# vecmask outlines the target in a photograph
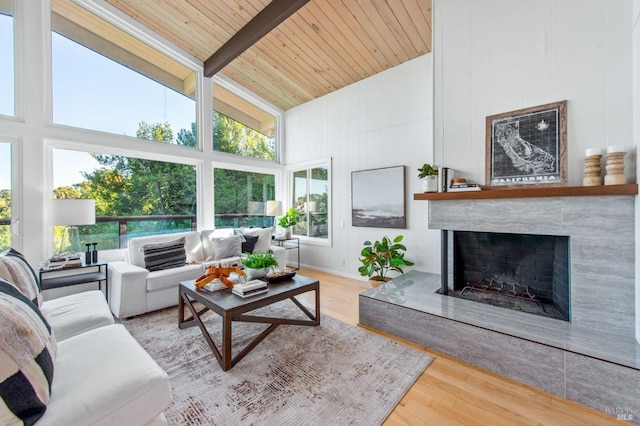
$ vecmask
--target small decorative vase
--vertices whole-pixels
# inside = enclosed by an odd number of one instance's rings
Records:
[[[423,192],[438,192],[438,183],[437,176],[435,175],[430,175],[423,178],[422,182],[422,186]]]
[[[285,239],[291,239],[292,232],[291,227],[289,227],[285,229],[285,231],[284,235]]]

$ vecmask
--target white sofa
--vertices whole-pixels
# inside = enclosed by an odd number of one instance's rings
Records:
[[[35,275],[26,261],[22,272],[15,261],[17,257],[0,256],[0,265],[12,263],[9,269],[4,268],[0,277],[14,286],[37,307],[50,326],[57,349],[53,364],[53,378],[48,402],[44,414],[37,420],[36,425],[150,425],[168,424],[163,413],[171,401],[171,390],[167,375],[122,325],[114,324],[114,320],[103,293],[97,289],[42,302],[40,298]],[[13,423],[12,415],[7,411],[0,410],[0,424]],[[9,392],[23,392],[16,389]]]
[[[194,279],[203,274],[207,266],[214,265],[229,266],[240,263],[241,256],[218,258],[215,253],[214,238],[228,236],[224,234],[217,234],[212,230],[204,230],[139,237],[129,240],[128,249],[122,249],[122,261],[108,261],[109,301],[111,310],[116,317],[125,318],[168,307],[178,305],[178,293],[177,289],[179,282]],[[164,243],[185,237],[186,264],[182,266],[149,272],[145,267],[144,253],[141,249],[146,245]],[[269,238],[266,246],[273,251],[279,265],[286,265],[286,250],[281,247],[271,246],[271,228],[248,230],[247,232],[260,232],[260,238]],[[261,246],[265,246],[265,240]]]

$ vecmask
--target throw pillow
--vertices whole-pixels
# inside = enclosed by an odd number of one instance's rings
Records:
[[[273,227],[266,228],[240,228],[240,232],[244,235],[254,236],[258,236],[258,239],[254,247],[253,252],[256,253],[264,253],[269,252],[272,240]]]
[[[216,259],[221,259],[240,256],[242,253],[242,245],[244,238],[238,235],[231,235],[231,236],[220,238],[213,238],[214,252]]]
[[[183,236],[182,238],[168,242],[142,245],[141,250],[144,254],[145,268],[150,271],[155,271],[169,269],[186,265],[186,252],[185,248],[186,240]]]
[[[247,235],[243,236],[245,240],[242,244],[242,253],[253,253],[255,245],[259,237],[255,236],[254,236]]]
[[[11,248],[5,251],[0,254],[0,278],[5,280],[13,284],[30,300],[39,307],[43,304],[38,281],[38,277],[33,269],[20,252]]]
[[[0,392],[0,424],[19,424],[32,425],[44,414],[49,401],[54,370],[54,361],[57,349],[56,342],[51,333],[50,327],[36,306],[32,303],[15,287],[4,280],[0,280],[0,340],[2,344],[0,348]]]

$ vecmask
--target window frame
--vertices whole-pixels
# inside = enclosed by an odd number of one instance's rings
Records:
[[[205,134],[210,127],[205,124],[203,118],[203,100],[204,80],[202,62],[192,55],[176,46],[168,40],[144,27],[114,7],[108,4],[98,4],[90,0],[69,0],[75,3],[100,19],[122,31],[168,58],[189,69],[194,73],[195,86],[194,93],[194,118],[196,125],[196,147],[182,147],[173,142],[166,145],[172,145],[184,150],[190,150],[203,151],[203,144],[202,139],[199,135]],[[48,100],[49,102],[48,121],[53,127],[75,129],[94,133],[111,135],[137,141],[156,142],[138,138],[134,135],[130,136],[90,128],[74,126],[53,122],[54,110],[53,52],[51,48],[49,52],[50,63],[48,72],[49,78]],[[51,47],[54,30],[51,22],[54,11],[49,6],[49,26],[48,30],[49,46]],[[95,52],[123,66],[127,67],[99,52]],[[139,72],[137,73],[153,81],[157,81]],[[170,91],[174,89],[160,84]],[[174,137],[180,129],[172,129],[175,133]],[[142,148],[141,152],[148,152]],[[152,147],[147,151],[153,151]]]
[[[224,76],[217,74],[211,80],[211,84],[209,88],[211,107],[208,114],[210,121],[212,130],[210,133],[212,136],[211,140],[206,140],[202,143],[209,148],[216,156],[239,158],[248,161],[259,161],[267,164],[282,165],[282,148],[284,145],[284,111],[271,104],[256,94],[245,88],[240,86]],[[269,160],[251,157],[245,157],[229,153],[214,150],[213,132],[215,105],[213,101],[214,97],[213,92],[214,88],[214,84],[219,86],[245,101],[273,116],[275,120],[274,126],[275,154],[274,160]],[[275,186],[278,187],[277,181]]]
[[[292,164],[286,166],[287,176],[287,198],[288,202],[283,207],[284,211],[295,204],[294,195],[294,173],[303,170],[309,171],[318,168],[327,168],[327,180],[328,184],[327,193],[327,238],[322,238],[309,236],[309,229],[307,225],[307,235],[293,234],[292,236],[300,239],[300,243],[315,245],[332,247],[333,210],[332,205],[332,157],[322,159]],[[307,173],[307,186],[306,190],[307,202],[309,195],[309,176]]]
[[[20,172],[22,165],[22,140],[19,138],[15,138],[0,136],[0,142],[9,144],[10,152],[11,175],[10,173],[11,206],[10,229],[11,247],[20,251],[23,249],[22,234],[22,211],[21,207],[23,204],[21,191],[16,190],[22,187],[22,176]]]
[[[272,168],[248,164],[248,161],[242,162],[231,162],[215,161],[211,161],[211,179],[213,183],[211,188],[212,212],[211,222],[215,224],[215,216],[216,212],[215,205],[215,182],[214,177],[215,169],[224,169],[250,173],[274,175],[275,199],[277,200],[281,199],[282,189],[282,169],[274,167]],[[242,157],[226,153],[221,153],[234,158],[239,159],[237,158],[248,160],[251,162],[265,162],[266,160],[257,159],[249,157]],[[268,165],[273,162],[267,161]],[[274,225],[277,226],[277,220]]]

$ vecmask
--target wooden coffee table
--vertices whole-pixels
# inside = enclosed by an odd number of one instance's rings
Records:
[[[304,276],[296,275],[293,279],[269,285],[269,291],[265,293],[243,298],[232,293],[230,288],[213,292],[206,290],[196,289],[194,280],[180,282],[179,287],[178,323],[180,330],[197,324],[223,370],[229,370],[281,324],[312,326],[320,325],[320,294],[319,281]],[[232,321],[243,322],[265,323],[271,325],[255,338],[234,357],[232,357]],[[290,299],[310,320],[302,320],[246,315],[251,311],[286,299]],[[200,317],[207,311],[213,311],[222,317],[222,336],[221,349],[216,345]],[[315,314],[313,314],[293,296],[310,291],[315,291]],[[185,318],[185,305],[191,313],[190,318]],[[204,306],[198,310],[193,302],[198,302]]]

